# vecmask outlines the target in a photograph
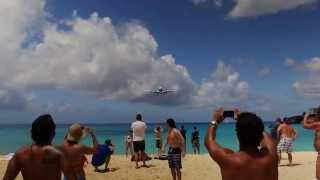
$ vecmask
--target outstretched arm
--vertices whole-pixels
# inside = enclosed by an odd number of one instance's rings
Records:
[[[275,141],[273,141],[273,140],[267,132],[265,132],[267,131],[263,132],[263,139],[261,143],[261,145],[262,149],[266,149],[270,154],[277,158],[277,149]]]
[[[306,114],[304,117],[303,122],[303,126],[305,129],[309,129],[313,130],[320,129],[320,121],[312,121],[312,122],[308,120],[309,118],[309,114]]]
[[[92,154],[97,153],[99,149],[99,145],[96,137],[92,130],[89,130],[89,134],[91,135],[92,139],[93,145],[92,147],[82,146],[83,150],[84,153],[87,154]]]
[[[219,123],[223,121],[223,109],[219,109],[219,110],[215,112],[212,120],[218,123],[215,125],[210,125],[207,132],[205,139],[205,145],[212,159],[218,163],[221,167],[226,167],[232,164],[232,160],[229,155],[233,153],[233,151],[222,147],[216,141],[216,133],[218,126]]]

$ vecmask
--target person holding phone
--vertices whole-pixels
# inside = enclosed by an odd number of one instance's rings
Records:
[[[90,128],[86,127],[84,127],[78,123],[74,123],[69,127],[68,132],[60,148],[61,152],[62,151],[66,158],[65,159],[68,164],[68,165],[71,170],[74,177],[76,177],[76,180],[84,180],[86,179],[86,175],[84,169],[84,156],[87,155],[91,155],[97,153],[99,150],[99,145],[96,137],[94,133]],[[92,146],[88,146],[80,144],[80,142],[85,135],[90,135],[92,140]],[[64,179],[66,180],[69,178],[65,177]]]
[[[304,128],[306,129],[313,130],[315,131],[314,146],[315,150],[319,153],[318,154],[316,162],[316,176],[317,180],[320,180],[320,108],[318,108],[316,112],[314,114],[306,113],[305,115],[302,123]]]
[[[217,143],[216,139],[218,126],[225,120],[223,107],[214,112],[212,120],[208,128],[205,140],[205,145],[211,157],[220,167],[222,175],[222,180],[278,180],[278,159],[276,145],[268,133],[264,131],[264,125],[260,117],[255,114],[248,112],[240,113],[239,109],[234,112],[236,116],[236,132],[239,143],[239,151],[235,152],[229,149],[223,147]]]

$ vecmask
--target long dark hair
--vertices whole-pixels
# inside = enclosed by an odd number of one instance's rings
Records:
[[[176,128],[176,124],[174,120],[170,118],[169,120],[168,118],[166,122],[170,128]]]

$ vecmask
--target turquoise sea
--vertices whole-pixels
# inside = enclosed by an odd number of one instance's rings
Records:
[[[31,143],[30,133],[29,133],[31,126],[30,124],[26,125],[0,125],[0,154],[5,154],[16,151],[20,147]],[[95,131],[98,138],[99,142],[103,143],[106,138],[111,140],[116,146],[116,154],[124,154],[124,137],[129,129],[131,124],[86,124]],[[237,150],[238,144],[234,128],[234,124],[230,123],[225,123],[220,125],[218,131],[218,142],[223,145],[234,150]],[[313,146],[313,132],[304,129],[299,125],[294,125],[299,135],[298,139],[294,142],[294,151],[314,151]],[[197,126],[200,131],[201,141],[201,153],[207,153],[202,142],[206,132],[209,123],[187,123],[183,124],[187,130],[187,148],[188,152],[192,152],[192,148],[190,142],[191,134],[193,126]],[[148,124],[148,128],[146,142],[147,153],[152,153],[156,151],[154,147],[155,143],[153,137],[153,129],[159,124]],[[58,125],[55,139],[53,144],[60,144],[63,138],[67,131],[68,125]],[[91,142],[89,138],[85,138],[82,143],[89,144]],[[270,124],[266,123],[265,125],[267,129]],[[163,132],[163,137],[165,137],[167,132]],[[181,123],[177,125],[180,127]],[[166,127],[163,124],[162,127]]]

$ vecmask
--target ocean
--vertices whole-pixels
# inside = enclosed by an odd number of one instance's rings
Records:
[[[0,154],[5,154],[16,151],[20,147],[31,143],[30,131],[31,125],[0,125]],[[115,154],[124,154],[124,138],[130,128],[130,123],[126,124],[88,124],[86,125],[94,130],[100,143],[103,143],[105,139],[111,139],[116,148]],[[233,123],[224,123],[219,126],[217,137],[220,144],[236,151],[238,150],[238,144]],[[311,131],[303,129],[300,125],[294,125],[294,126],[298,133],[298,139],[294,143],[294,151],[314,151],[313,146],[313,139],[314,133]],[[190,141],[193,126],[197,126],[200,131],[201,145],[201,153],[208,153],[203,145],[204,137],[209,123],[185,123],[184,125],[187,132],[187,149],[188,153],[192,153],[192,147]],[[156,152],[154,139],[153,130],[158,124],[148,124],[148,128],[146,138],[146,150],[148,153],[152,153]],[[57,125],[56,136],[54,140],[54,145],[60,145],[68,129],[68,125]],[[83,139],[82,143],[90,145],[91,141],[88,137]],[[165,138],[167,132],[166,129],[163,133],[163,138]],[[266,130],[271,123],[265,123]],[[181,124],[177,124],[179,128]],[[165,125],[161,126],[165,129]]]

